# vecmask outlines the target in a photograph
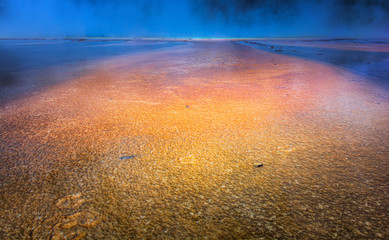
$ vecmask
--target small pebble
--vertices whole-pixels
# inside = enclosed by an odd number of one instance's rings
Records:
[[[127,160],[135,158],[135,155],[131,155],[129,156],[124,156],[120,157],[120,160]]]
[[[189,105],[186,105],[186,108],[189,108]]]
[[[255,162],[254,167],[257,167],[258,168],[263,166],[263,163],[256,163]]]

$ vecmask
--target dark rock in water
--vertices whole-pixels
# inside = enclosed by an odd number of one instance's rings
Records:
[[[270,46],[271,49],[275,48],[273,47],[275,46]]]
[[[186,105],[186,108],[189,108],[189,105]]]
[[[135,155],[131,155],[129,156],[124,156],[120,157],[120,160],[127,160],[135,158]]]
[[[317,53],[317,55],[324,55],[321,53]]]
[[[263,167],[263,163],[254,163],[254,167],[260,168],[258,167]]]
[[[276,52],[282,52],[284,50],[278,49],[276,50],[274,51]]]

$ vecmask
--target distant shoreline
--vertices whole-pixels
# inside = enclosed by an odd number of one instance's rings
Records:
[[[336,37],[332,38],[308,37],[290,37],[250,38],[212,38],[192,37],[164,38],[130,37],[0,37],[0,40],[36,40],[34,41],[42,40],[40,41],[49,40],[61,40],[86,41],[118,41],[116,40],[125,41],[243,41],[247,40],[251,41],[264,40],[295,40],[316,41],[331,42],[335,41],[339,41],[370,40],[370,41],[374,40],[373,43],[383,43],[388,44],[389,38],[377,38],[355,37],[350,37],[340,38]]]

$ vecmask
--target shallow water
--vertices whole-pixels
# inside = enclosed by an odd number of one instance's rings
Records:
[[[300,39],[278,40],[273,40],[272,39],[259,41],[242,41],[241,43],[266,51],[275,52],[279,54],[288,55],[308,59],[314,61],[332,64],[364,77],[364,79],[380,85],[380,87],[389,90],[389,39],[377,39],[373,40],[363,39],[327,39],[323,40],[313,39],[308,40]]]
[[[40,40],[18,39],[0,39],[0,104],[23,96],[34,92],[41,89],[73,78],[85,74],[88,70],[96,68],[100,63],[121,55],[134,55],[165,48],[169,48],[183,44],[183,42],[160,41],[136,41],[128,39],[116,40],[88,38],[90,39],[44,39]]]
[[[192,44],[110,59],[82,76],[46,88],[33,95],[9,102],[0,108],[0,164],[1,198],[0,236],[5,239],[18,238],[47,239],[209,238],[214,239],[232,238],[279,239],[384,239],[389,237],[388,195],[389,149],[389,100],[387,91],[364,77],[337,66],[255,49],[235,42],[213,42],[199,41]],[[253,167],[258,163],[263,163],[263,167]]]

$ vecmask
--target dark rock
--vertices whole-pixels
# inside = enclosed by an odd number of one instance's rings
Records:
[[[189,105],[186,105],[186,108],[189,108]]]
[[[135,155],[131,155],[129,156],[124,156],[120,157],[120,160],[127,160],[135,158]]]
[[[280,49],[276,49],[278,50],[275,50],[275,52],[282,52],[284,51]]]

